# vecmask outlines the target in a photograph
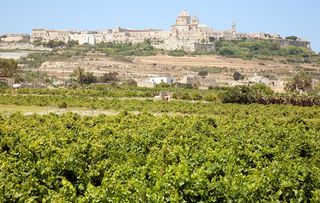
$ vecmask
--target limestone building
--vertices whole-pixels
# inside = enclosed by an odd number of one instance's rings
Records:
[[[70,41],[70,34],[72,34],[72,32],[60,30],[56,30],[38,29],[33,29],[32,32],[31,38],[30,40],[32,43],[36,41],[46,42],[53,41],[61,41],[66,43]]]
[[[301,46],[310,48],[310,43],[302,40],[292,41],[284,39],[279,35],[266,33],[238,33],[235,21],[229,30],[221,31],[216,31],[205,25],[201,25],[199,18],[196,16],[192,16],[184,9],[178,16],[174,25],[172,25],[170,31],[159,30],[155,29],[148,29],[140,30],[124,29],[119,27],[103,31],[81,32],[56,30],[36,29],[32,30],[31,42],[37,41],[48,42],[51,40],[57,41],[61,41],[66,43],[72,40],[79,42],[79,44],[89,44],[93,45],[97,43],[109,42],[112,43],[140,43],[147,40],[154,46],[157,48],[167,50],[184,50],[188,52],[200,52],[204,51],[209,52],[215,50],[215,41],[223,39],[226,40],[236,40],[247,39],[251,40],[264,39],[274,40],[280,43],[282,47],[289,46]]]

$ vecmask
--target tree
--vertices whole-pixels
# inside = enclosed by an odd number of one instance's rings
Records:
[[[296,74],[290,82],[286,84],[286,91],[295,92],[306,92],[312,90],[312,80],[311,76],[307,74],[304,72],[300,72]]]
[[[72,40],[70,40],[69,42],[68,40],[67,47],[76,47],[74,46],[79,45],[78,41]]]
[[[83,79],[82,80],[83,84],[87,84],[96,83],[97,81],[97,77],[95,76],[94,75],[92,72],[87,72],[83,75]]]
[[[201,44],[205,44],[206,43],[206,39],[202,38],[200,41]]]
[[[61,41],[57,41],[51,40],[46,44],[45,45],[50,48],[55,48],[66,45],[66,43]]]
[[[82,80],[83,80],[84,71],[85,70],[79,67],[77,67],[77,68],[73,70],[72,76],[75,77],[76,77],[78,83],[82,85],[83,84]]]
[[[289,40],[293,40],[295,41],[299,38],[297,36],[287,36],[286,39]]]
[[[80,85],[87,84],[96,83],[97,81],[97,77],[91,72],[85,72],[83,68],[77,67],[79,68],[74,69],[72,76],[75,77],[76,77],[77,81]]]
[[[265,94],[266,95],[272,95],[274,93],[272,89],[268,86],[264,84],[260,83],[255,83],[257,84],[253,84],[251,87],[252,90],[256,92]]]
[[[245,79],[244,78],[244,77],[240,72],[236,71],[235,71],[233,75],[233,79],[236,81]]]
[[[224,47],[219,50],[219,54],[223,56],[234,56],[236,54],[234,50],[230,48],[226,47]]]
[[[204,77],[208,76],[208,71],[200,71],[198,74],[199,76],[204,78]]]
[[[111,72],[109,73],[104,73],[102,77],[100,78],[101,82],[106,83],[111,82],[115,82],[119,80],[119,73],[115,72]]]
[[[6,77],[14,77],[14,76],[17,72],[18,68],[18,64],[15,60],[11,59],[0,59],[0,75]]]
[[[123,80],[123,84],[127,86],[137,87],[135,86],[137,86],[137,82],[133,79],[129,79],[124,81]]]

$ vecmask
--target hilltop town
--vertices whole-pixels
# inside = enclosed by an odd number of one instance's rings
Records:
[[[264,83],[276,91],[282,92],[289,77],[298,70],[305,69],[317,76],[318,75],[317,63],[312,58],[311,42],[293,36],[283,37],[278,34],[264,33],[242,33],[237,31],[237,23],[233,22],[229,30],[218,31],[200,23],[200,19],[196,16],[192,16],[184,9],[177,17],[175,22],[169,30],[150,29],[138,30],[126,29],[118,27],[101,31],[83,31],[67,30],[33,29],[31,35],[25,34],[8,34],[0,37],[0,49],[9,50],[30,50],[33,54],[18,52],[9,57],[21,58],[19,66],[25,70],[32,70],[36,68],[58,84],[71,78],[75,68],[81,68],[92,73],[98,77],[106,73],[115,72],[123,79],[128,79],[136,81],[138,86],[145,87],[154,87],[158,84],[163,83],[171,84],[176,82],[206,89],[218,86],[224,86],[247,85],[251,83]],[[234,80],[234,73],[242,73],[240,80]],[[200,72],[205,72],[205,76],[198,76]],[[117,47],[126,53],[116,51]],[[127,51],[130,47],[136,50]],[[31,67],[30,64],[38,64]],[[80,46],[71,48],[75,45]]]
[[[168,50],[182,50],[190,52],[203,51],[213,51],[215,48],[215,41],[222,40],[271,40],[280,43],[281,47],[296,46],[311,48],[310,42],[297,38],[284,38],[277,34],[263,33],[238,33],[235,21],[229,30],[223,31],[217,31],[202,24],[197,16],[192,16],[184,9],[178,16],[175,24],[171,26],[171,30],[167,31],[154,29],[134,30],[126,29],[119,27],[102,31],[74,31],[60,30],[38,29],[33,29],[30,38],[30,43],[42,42],[46,42],[54,41],[67,43],[71,41],[77,41],[80,45],[87,44],[94,45],[96,44],[109,42],[116,43],[140,43],[148,39],[154,47],[161,49]],[[4,42],[16,42],[28,40],[28,35],[9,34],[0,38]]]

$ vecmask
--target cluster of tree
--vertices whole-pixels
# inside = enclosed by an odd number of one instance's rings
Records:
[[[32,43],[36,46],[44,46],[49,48],[53,48],[62,47],[66,46],[66,43],[62,41],[51,40],[47,42],[44,42],[40,40],[36,40]]]
[[[215,42],[216,48],[215,53],[224,56],[233,57],[237,57],[247,59],[257,58],[264,59],[271,59],[276,56],[293,57],[293,59],[298,58],[299,62],[311,62],[311,59],[305,60],[306,58],[310,58],[314,56],[314,53],[308,49],[303,47],[297,47],[293,46],[282,48],[281,47],[279,42],[275,42],[270,40],[255,40],[251,41],[247,40],[227,41],[220,40]],[[289,37],[289,39],[294,39],[294,37]]]
[[[298,38],[297,36],[288,36],[284,39],[291,40],[295,41],[299,39]]]
[[[100,77],[95,76],[94,74],[95,73],[83,71],[85,70],[79,67],[75,69],[74,70],[72,76],[75,77],[77,82],[81,85],[85,84],[100,83],[115,83],[120,81],[119,74],[118,72],[111,72],[105,73]],[[137,84],[134,80],[130,79],[123,81],[124,85],[132,86],[136,86]]]
[[[183,50],[170,50],[172,51],[169,51],[166,53],[170,56],[180,57],[188,55],[188,52],[187,52]]]
[[[14,77],[16,74],[18,70],[18,64],[15,60],[11,59],[0,59],[0,76],[7,77]]]
[[[149,40],[145,40],[144,42],[134,44],[132,43],[112,43],[110,42],[97,44],[97,45],[93,47],[95,50],[104,53],[108,56],[147,56],[156,55],[158,52],[158,50],[152,46],[150,41]]]
[[[209,73],[207,72],[209,71],[203,70],[198,72],[198,76],[203,77],[203,78],[207,77]]]
[[[83,68],[77,67],[79,68],[74,69],[72,76],[75,77],[79,85],[80,83],[80,85],[87,84],[96,83],[97,81],[97,77],[91,72],[85,72]]]
[[[285,89],[288,91],[293,92],[307,92],[311,91],[313,87],[312,84],[312,77],[308,74],[304,72],[300,72],[296,74],[295,74],[293,78],[290,82],[288,82]]]
[[[250,104],[255,103],[267,105],[270,104],[281,104],[299,106],[320,106],[320,99],[319,95],[306,94],[301,94],[302,92],[306,92],[311,90],[312,86],[309,77],[302,74],[297,74],[294,78],[287,86],[288,93],[273,93],[272,89],[263,84],[257,84],[250,86],[239,86],[228,88],[222,95],[222,99],[221,99],[223,103],[227,103]]]

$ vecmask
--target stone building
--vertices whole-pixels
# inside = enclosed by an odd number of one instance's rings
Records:
[[[49,42],[50,40],[67,42],[71,40],[77,41],[81,44],[93,44],[106,42],[117,43],[140,43],[146,40],[148,40],[154,47],[165,50],[183,50],[189,52],[215,51],[215,41],[224,39],[225,40],[239,40],[244,39],[255,40],[264,39],[273,40],[281,44],[282,47],[289,46],[300,46],[310,48],[310,43],[306,41],[300,40],[292,41],[284,39],[279,35],[266,33],[238,33],[236,25],[234,21],[229,30],[221,31],[216,31],[205,25],[201,24],[199,18],[196,16],[192,16],[184,9],[178,16],[174,25],[172,25],[170,31],[159,30],[155,29],[149,29],[139,30],[125,29],[118,27],[113,29],[109,29],[104,31],[86,32],[63,31],[57,30],[35,29],[32,30],[31,42],[39,40],[43,42]]]
[[[43,42],[56,41],[61,41],[67,43],[70,41],[70,34],[72,34],[72,32],[60,30],[56,30],[38,29],[33,29],[30,41],[32,42],[39,41]]]
[[[80,45],[86,44],[95,45],[96,43],[96,38],[94,34],[86,33],[87,32],[83,33],[71,33],[69,36],[69,40],[77,41]]]

